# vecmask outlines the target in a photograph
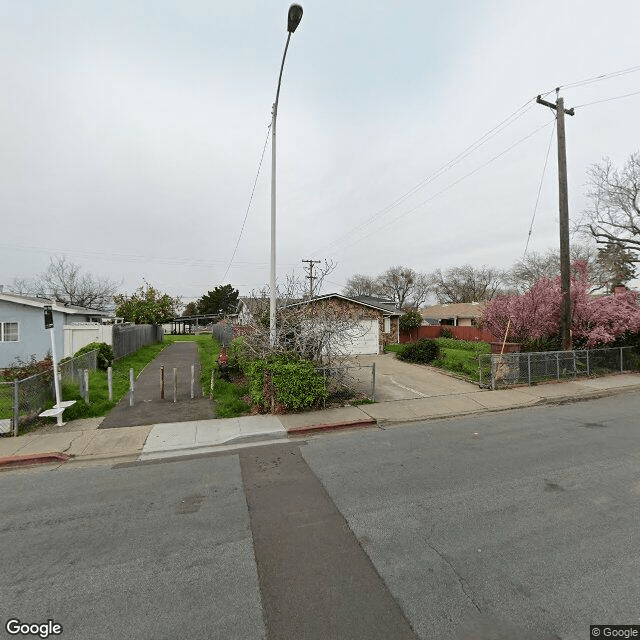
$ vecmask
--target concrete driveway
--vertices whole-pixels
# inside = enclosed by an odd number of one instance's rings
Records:
[[[390,353],[382,355],[372,356],[361,355],[351,359],[349,363],[367,366],[376,365],[376,401],[380,402],[472,393],[481,391],[478,385],[465,382],[439,372],[431,367],[404,362],[396,358],[395,354]],[[350,374],[356,379],[359,390],[367,394],[371,393],[371,369],[367,368],[350,370]]]

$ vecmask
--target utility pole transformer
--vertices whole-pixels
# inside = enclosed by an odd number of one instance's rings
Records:
[[[558,161],[559,196],[560,259],[562,303],[560,321],[560,330],[563,350],[572,350],[571,323],[570,269],[569,230],[568,189],[565,129],[564,115],[575,115],[574,109],[564,109],[564,99],[558,96],[555,104],[545,101],[539,95],[536,102],[556,111],[557,127]]]
[[[314,279],[313,272],[314,264],[317,264],[321,262],[320,260],[304,259],[301,261],[308,264],[309,275],[305,277],[310,280],[309,299],[313,298],[313,283]]]

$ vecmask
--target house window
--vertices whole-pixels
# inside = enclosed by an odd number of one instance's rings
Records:
[[[385,317],[384,320],[384,333],[389,333],[391,330],[391,321],[390,317]]]
[[[18,322],[0,322],[0,342],[15,342],[19,341],[19,326]]]

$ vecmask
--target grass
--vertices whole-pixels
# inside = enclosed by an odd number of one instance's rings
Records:
[[[217,371],[217,361],[220,350],[220,343],[209,334],[199,334],[197,335],[169,336],[164,337],[168,342],[185,341],[195,341],[198,345],[198,352],[202,370],[200,382],[206,396],[211,394],[215,403],[216,418],[230,418],[244,415],[250,411],[250,406],[241,399],[248,394],[248,388],[246,384],[240,384],[226,381],[214,376],[213,388],[211,388],[212,371]]]
[[[461,376],[471,381],[479,382],[479,355],[491,352],[491,346],[486,342],[457,340],[452,338],[435,338],[436,343],[440,346],[440,356],[430,365]],[[394,344],[385,346],[385,352],[398,352],[403,345]]]
[[[107,371],[98,370],[89,372],[89,404],[86,404],[80,393],[79,384],[67,383],[62,385],[61,392],[63,400],[76,400],[75,404],[66,409],[64,415],[65,421],[83,418],[104,417],[129,391],[129,370],[133,368],[135,377],[166,347],[174,342],[185,341],[196,342],[201,366],[200,382],[206,396],[212,393],[216,408],[216,416],[222,418],[235,417],[246,414],[251,408],[240,399],[248,393],[246,385],[240,385],[216,379],[211,390],[212,371],[217,370],[217,360],[221,345],[208,334],[197,335],[167,335],[162,343],[147,346],[130,355],[115,362],[112,367],[113,393],[113,401],[109,401],[108,392]],[[12,418],[13,406],[13,385],[0,385],[0,418]],[[37,427],[40,420],[20,428],[20,433],[28,432]],[[53,406],[53,400],[46,408]]]

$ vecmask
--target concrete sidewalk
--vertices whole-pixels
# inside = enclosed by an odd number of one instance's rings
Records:
[[[395,424],[468,415],[599,397],[640,389],[640,374],[620,374],[599,378],[494,391],[475,390],[469,393],[455,393],[441,396],[393,401],[279,416],[261,415],[230,419],[209,419],[186,422],[166,422],[142,426],[99,429],[97,421],[91,429],[74,430],[73,422],[64,426],[65,431],[27,434],[22,436],[0,438],[0,469],[34,462],[34,454],[41,454],[43,463],[52,461],[52,454],[68,454],[74,462],[92,464],[107,460],[146,460],[232,449],[330,429]],[[58,459],[55,464],[64,463]]]

